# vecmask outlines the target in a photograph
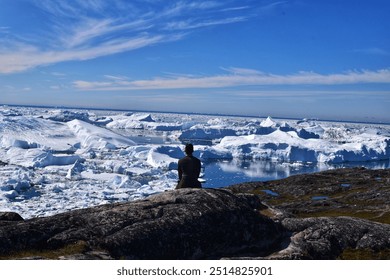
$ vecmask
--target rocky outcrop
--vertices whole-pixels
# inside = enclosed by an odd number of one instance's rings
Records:
[[[260,208],[264,207],[254,196],[242,195],[236,196],[225,190],[211,189],[181,189],[160,194],[141,201],[117,204],[106,205],[69,212],[49,217],[33,219],[0,226],[0,256],[17,256],[19,252],[34,251],[47,251],[58,250],[76,244],[83,244],[81,252],[77,252],[80,258],[97,250],[102,251],[114,258],[137,259],[198,259],[217,258],[253,254],[265,256],[279,244],[284,233],[280,225],[275,223],[270,219],[259,214],[254,208]]]
[[[265,182],[254,182],[238,184],[228,188],[235,193],[250,193],[259,195],[262,202],[267,204],[271,207],[279,210],[284,213],[285,217],[297,217],[301,218],[325,216],[348,216],[366,219],[373,221],[390,224],[390,209],[389,205],[390,197],[390,169],[385,169],[373,170],[362,168],[342,168],[310,174],[302,174],[289,177],[285,179]]]
[[[0,212],[0,228],[2,225],[6,225],[16,221],[23,221],[23,219],[18,213],[10,212]]]
[[[14,212],[0,212],[0,221],[4,222],[5,221],[23,221],[23,218],[18,214]]]
[[[390,208],[388,204],[390,197],[390,169],[371,170],[363,168],[343,168],[316,173],[296,175],[284,179],[266,182],[254,182],[239,184],[229,187],[234,193],[251,193],[259,196],[263,204],[268,205],[266,212],[275,222],[280,222],[283,227],[290,235],[283,243],[284,249],[269,255],[267,259],[356,259],[390,259]]]
[[[292,234],[287,243],[287,248],[271,255],[266,258],[271,259],[334,259],[341,258],[346,250],[365,251],[371,251],[373,255],[378,255],[384,252],[388,255],[390,247],[390,225],[372,222],[366,220],[348,217],[323,217],[319,218],[308,218],[304,219],[288,218],[282,221],[282,226]]]
[[[10,258],[101,259],[214,259],[225,258],[276,259],[349,259],[353,258],[368,259],[390,259],[390,230],[388,201],[390,178],[390,170],[343,169],[312,174],[305,174],[271,182],[255,182],[233,186],[228,189],[184,189],[169,191],[138,201],[105,205],[73,211],[49,217],[24,220],[15,213],[0,213],[0,258]]]

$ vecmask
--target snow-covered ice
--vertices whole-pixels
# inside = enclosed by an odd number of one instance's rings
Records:
[[[177,182],[177,160],[183,156],[184,143],[190,142],[195,144],[195,155],[201,159],[206,167],[203,178],[206,188],[208,179],[207,162],[217,161],[220,172],[242,172],[247,178],[256,174],[269,174],[267,167],[271,163],[278,163],[279,168],[295,168],[310,163],[319,163],[323,165],[350,162],[390,161],[390,125],[328,122],[313,120],[282,120],[269,118],[254,118],[181,114],[117,112],[113,111],[62,110],[45,108],[11,107],[2,106],[0,110],[0,211],[16,211],[25,218],[50,215],[74,209],[118,201],[133,200],[174,188]],[[240,167],[242,161],[252,161],[252,166]]]

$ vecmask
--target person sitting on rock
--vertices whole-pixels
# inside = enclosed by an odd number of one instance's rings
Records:
[[[179,181],[176,189],[185,188],[201,188],[202,186],[198,180],[201,170],[201,161],[197,158],[192,155],[194,150],[193,145],[188,143],[185,147],[186,156],[178,161],[178,171]]]

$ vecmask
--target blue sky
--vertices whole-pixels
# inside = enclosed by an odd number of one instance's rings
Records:
[[[390,0],[334,0],[322,1],[302,0],[280,1],[258,0],[213,0],[209,1],[181,0],[164,1],[160,0],[127,1],[122,0],[0,0],[0,104],[44,105],[82,107],[229,114],[303,118],[308,117],[327,119],[390,122],[390,50]]]

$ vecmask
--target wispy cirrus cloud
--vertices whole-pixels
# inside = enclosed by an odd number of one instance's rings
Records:
[[[165,42],[174,41],[180,39],[180,35],[165,36],[161,35],[150,36],[146,35],[146,36],[131,38],[111,40],[98,45],[79,48],[74,48],[59,50],[42,50],[39,48],[33,46],[21,45],[17,46],[15,45],[13,50],[0,52],[0,73],[13,73],[27,70],[35,67],[67,61],[81,61],[109,55],[137,49]]]
[[[278,1],[270,3],[269,4],[262,7],[263,10],[269,10],[281,5],[287,4],[289,2],[287,1]]]
[[[74,87],[81,90],[103,90],[107,91],[124,90],[147,90],[170,89],[185,89],[208,88],[225,88],[243,86],[285,85],[336,85],[351,84],[374,83],[383,83],[390,84],[390,69],[384,69],[376,71],[351,71],[343,73],[325,75],[312,72],[303,72],[287,75],[281,75],[266,73],[251,69],[235,68],[224,68],[225,74],[209,76],[201,76],[177,75],[165,77],[159,77],[147,80],[134,80],[132,81],[124,79],[99,81],[85,81],[79,80],[73,82]]]
[[[385,49],[374,47],[370,48],[358,49],[353,50],[353,52],[360,53],[360,54],[373,55],[386,56],[390,56],[390,51],[385,50]]]
[[[187,30],[200,28],[205,27],[218,25],[222,25],[247,21],[249,17],[232,17],[234,18],[230,18],[215,20],[210,20],[204,21],[204,20],[199,22],[192,20],[179,21],[171,22],[166,25],[165,29],[170,30]]]
[[[112,39],[107,39],[104,37],[108,37],[118,32],[126,32],[128,29],[134,32],[146,30],[150,27],[147,21],[141,19],[134,21],[122,23],[116,20],[111,18],[106,19],[86,19],[81,23],[70,29],[70,34],[68,35],[64,33],[61,37],[62,42],[69,48],[73,48],[76,47],[95,43],[97,44],[101,43],[110,41]]]
[[[234,3],[223,1],[200,1],[196,0],[188,1],[177,0],[173,1],[134,1],[114,0],[110,1],[94,0],[77,0],[71,1],[49,0],[33,0],[36,9],[44,12],[46,19],[33,30],[27,33],[21,34],[6,27],[0,29],[0,73],[7,74],[28,70],[39,66],[53,64],[66,61],[81,61],[114,54],[125,52],[158,44],[177,41],[182,39],[191,32],[204,28],[214,26],[232,24],[248,20],[250,19],[245,13],[245,9],[235,9]],[[2,33],[8,33],[7,37],[1,38]]]
[[[250,8],[250,6],[236,6],[234,7],[226,8],[221,11],[227,12],[234,11],[242,10],[245,10]]]
[[[4,26],[0,26],[0,33],[8,33],[9,31],[9,27]]]
[[[31,0],[35,5],[46,12],[59,17],[75,18],[84,17],[87,13],[90,14],[92,13],[97,14],[105,14],[107,10],[112,6],[116,6],[121,1],[113,0],[109,2],[101,0],[75,0],[71,1],[51,0]]]

